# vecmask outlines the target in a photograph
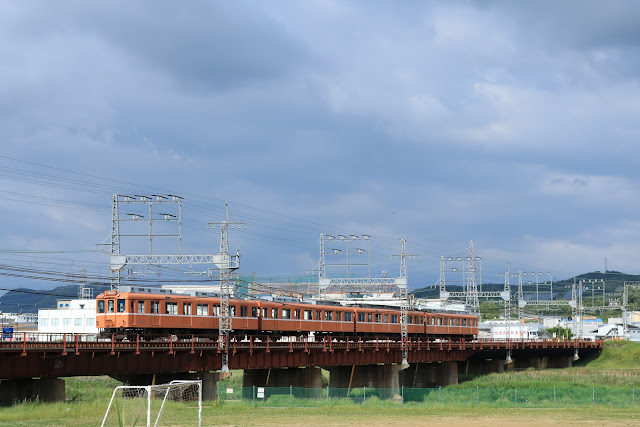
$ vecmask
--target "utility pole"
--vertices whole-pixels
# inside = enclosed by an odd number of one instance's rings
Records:
[[[401,324],[402,354],[402,361],[401,365],[404,367],[408,366],[408,329],[407,320],[409,305],[407,285],[406,260],[408,258],[419,258],[419,255],[410,255],[406,254],[405,247],[406,239],[401,238],[401,253],[397,255],[392,255],[392,258],[400,258],[400,281],[404,279],[404,283],[400,283],[399,288],[400,292],[401,314]]]
[[[226,219],[222,222],[216,223],[209,223],[208,226],[213,226],[220,225],[221,230],[220,253],[221,263],[219,267],[220,275],[220,305],[219,328],[219,342],[222,346],[222,363],[221,372],[229,372],[229,334],[232,329],[232,317],[230,312],[229,301],[231,293],[232,283],[232,272],[239,267],[239,253],[235,254],[238,262],[233,262],[232,258],[229,254],[228,233],[229,225],[233,228],[244,226],[246,229],[246,223],[237,222],[229,223],[228,206],[228,202],[225,202]]]

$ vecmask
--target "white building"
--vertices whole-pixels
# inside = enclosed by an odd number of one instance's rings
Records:
[[[479,326],[480,332],[478,337],[485,338],[489,338],[495,340],[504,340],[508,339],[515,340],[533,340],[549,338],[540,323],[524,323],[516,322],[494,321],[489,321],[487,322],[481,322]]]
[[[4,313],[0,312],[0,324],[4,325],[13,324],[37,324],[38,315],[34,313]]]
[[[68,300],[58,300],[55,309],[40,309],[38,312],[38,332],[43,333],[61,334],[65,333],[70,334],[92,334],[96,335],[98,331],[95,320],[96,314],[96,300],[92,299],[70,299]]]

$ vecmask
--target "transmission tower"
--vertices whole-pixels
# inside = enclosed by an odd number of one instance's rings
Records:
[[[404,279],[404,284],[399,285],[401,305],[401,335],[403,352],[401,366],[408,366],[408,327],[407,323],[408,311],[410,307],[410,303],[408,298],[406,264],[406,258],[419,258],[419,255],[410,255],[406,254],[405,247],[406,239],[401,239],[401,253],[397,255],[392,255],[392,258],[400,258],[400,279]]]
[[[222,346],[222,363],[221,372],[229,372],[229,333],[232,328],[232,313],[230,312],[229,301],[231,295],[232,283],[232,275],[233,271],[239,268],[239,253],[235,254],[238,262],[233,262],[232,258],[229,254],[228,233],[229,225],[233,228],[244,226],[246,229],[246,223],[234,222],[229,222],[228,207],[228,203],[225,202],[226,217],[225,221],[217,223],[209,223],[208,225],[214,228],[219,225],[221,229],[220,252],[221,265],[219,265],[220,277],[220,305],[219,328],[219,341]]]
[[[318,293],[326,297],[328,289],[340,293],[380,293],[385,287],[389,292],[394,291],[406,282],[406,278],[389,278],[385,276],[376,278],[371,276],[371,237],[367,235],[336,235],[320,234],[319,246],[320,252],[318,268]],[[327,277],[327,267],[339,267],[347,277]],[[366,277],[358,277],[353,274],[352,267],[367,268]],[[366,242],[366,248],[353,246],[359,242]],[[327,243],[337,246],[327,250]],[[368,261],[356,262],[352,260],[362,260],[366,256]],[[331,262],[327,261],[330,257],[334,258]]]
[[[478,270],[476,263],[480,264],[480,258],[475,256],[474,251],[474,246],[473,241],[470,241],[469,246],[469,250],[467,258],[467,263],[465,271],[465,284],[467,296],[465,301],[466,305],[473,307],[475,313],[479,308],[478,276]]]

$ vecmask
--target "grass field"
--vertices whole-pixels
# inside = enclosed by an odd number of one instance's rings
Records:
[[[567,369],[538,371],[530,370],[487,375],[450,387],[412,399],[407,394],[404,405],[397,400],[382,400],[374,396],[376,391],[371,390],[364,405],[349,399],[316,400],[291,398],[287,395],[273,395],[263,402],[255,403],[246,400],[224,401],[203,404],[203,425],[385,425],[389,426],[412,425],[438,425],[457,426],[478,425],[495,426],[520,424],[526,426],[569,425],[640,425],[640,402],[636,408],[630,392],[640,391],[640,343],[607,343],[600,359],[581,361],[581,366]],[[12,407],[0,408],[0,426],[91,426],[100,425],[114,387],[120,383],[107,377],[66,378],[67,402],[44,404],[36,402],[18,404]],[[232,377],[220,383],[221,388],[241,386],[241,371],[236,371]],[[183,416],[197,409],[192,405],[176,409]],[[556,400],[551,393],[554,386],[556,391]]]

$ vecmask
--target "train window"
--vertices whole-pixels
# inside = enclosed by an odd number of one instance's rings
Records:
[[[454,320],[455,319],[451,318],[449,320],[449,326],[453,326],[454,324]]]
[[[139,313],[143,313],[145,312],[145,308],[144,301],[138,301],[137,303],[138,307],[137,312]]]
[[[304,320],[312,320],[312,311],[310,310],[304,310]]]
[[[439,325],[443,325],[443,319],[440,317],[438,317],[437,320],[437,324]]]
[[[351,321],[352,319],[352,313],[348,312],[345,312],[344,315],[344,320],[347,321]]]
[[[434,317],[432,318],[431,319],[431,325],[436,325],[436,318]]]
[[[263,308],[262,311],[263,312],[262,317],[264,318],[268,318],[268,310],[267,308]]]
[[[300,319],[301,310],[297,309],[295,310],[294,311],[294,319]]]
[[[230,306],[230,316],[235,317],[236,315],[236,306]]]
[[[380,314],[376,314],[375,317],[375,322],[381,323],[382,321],[382,315]]]
[[[178,304],[174,302],[167,302],[165,308],[165,313],[168,314],[178,314]]]
[[[251,316],[253,317],[257,317],[257,309],[256,307],[252,307],[251,310]]]
[[[190,303],[183,303],[183,314],[186,315],[191,315],[192,313],[192,308]]]
[[[289,319],[290,317],[290,309],[287,309],[283,308],[282,311],[282,319]]]
[[[407,316],[407,322],[408,324],[412,324],[413,322],[413,316]]]
[[[398,315],[393,314],[392,316],[391,314],[391,323],[398,323]]]
[[[276,308],[272,308],[271,316],[272,318],[277,319],[278,317],[278,309]]]
[[[338,321],[342,321],[342,312],[338,311],[336,313],[336,320]]]
[[[197,304],[196,310],[196,314],[198,315],[202,315],[207,316],[208,314],[208,305],[206,304]]]
[[[320,310],[316,310],[315,320],[320,320],[322,319],[321,315],[321,311]]]
[[[134,306],[135,302],[134,301],[130,301],[130,312],[132,313],[136,312],[134,310]]]
[[[114,301],[112,300],[108,300],[108,313],[113,313],[114,311]]]
[[[358,313],[358,321],[360,322],[364,322],[365,320],[365,314],[363,313]]]
[[[384,316],[384,323],[389,323],[389,316],[390,315],[386,314]]]
[[[98,300],[98,313],[104,313],[105,311],[105,307],[104,300]]]
[[[367,313],[367,322],[372,322],[373,318],[373,317],[372,313]]]
[[[466,326],[467,319],[462,319],[462,326]]]
[[[248,307],[246,306],[241,306],[240,309],[240,317],[247,317],[248,313]]]

